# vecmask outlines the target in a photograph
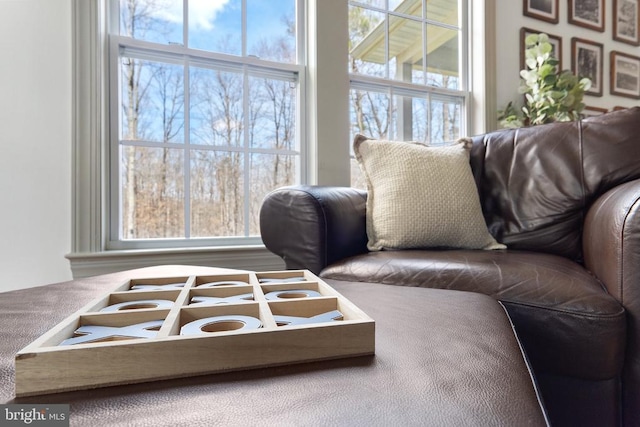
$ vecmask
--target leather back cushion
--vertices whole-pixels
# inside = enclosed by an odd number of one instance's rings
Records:
[[[582,224],[588,208],[597,197],[616,185],[640,177],[640,106],[576,122],[560,123],[517,129],[502,130],[474,137],[471,155],[471,164],[479,191],[488,228],[498,241],[505,243],[509,248],[542,251],[559,255],[578,261],[582,258],[581,244]]]

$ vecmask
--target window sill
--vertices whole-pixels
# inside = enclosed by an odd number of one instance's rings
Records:
[[[65,256],[69,261],[74,279],[149,266],[172,264],[192,265],[261,271],[278,270],[284,269],[284,262],[278,257],[270,252],[262,245],[254,245],[252,246],[212,247],[130,250],[120,250],[85,253],[74,252]]]

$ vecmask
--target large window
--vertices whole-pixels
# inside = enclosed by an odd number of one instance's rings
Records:
[[[74,132],[73,165],[74,187],[73,250],[68,256],[75,275],[84,276],[157,263],[192,263],[254,269],[281,268],[281,261],[261,247],[258,225],[259,207],[266,192],[280,186],[297,183],[362,186],[357,166],[349,154],[350,143],[357,132],[373,137],[441,143],[466,134],[481,133],[495,122],[491,88],[494,57],[490,51],[493,26],[483,24],[493,16],[493,0],[74,0]]]
[[[245,243],[259,235],[258,214],[262,198],[271,189],[299,182],[302,174],[300,156],[301,111],[304,73],[300,40],[303,29],[299,17],[304,15],[301,0],[114,0],[110,11],[119,19],[112,19],[110,65],[111,120],[110,165],[110,247],[125,248],[203,244],[205,238],[231,243],[235,240]]]
[[[466,66],[467,60],[466,35],[467,9],[466,0],[362,0],[349,2],[349,52],[351,137],[358,133],[377,138],[419,141],[434,144],[443,143],[457,138],[465,132],[467,96]],[[352,153],[352,185],[362,187],[364,182]]]

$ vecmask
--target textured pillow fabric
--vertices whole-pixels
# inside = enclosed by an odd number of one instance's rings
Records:
[[[451,146],[430,147],[420,143],[373,140],[358,134],[354,141],[354,152],[367,181],[368,191],[366,222],[369,250],[423,248],[441,247],[475,249],[506,249],[504,245],[497,243],[488,231],[482,212],[479,197],[469,162],[470,139],[462,139]]]

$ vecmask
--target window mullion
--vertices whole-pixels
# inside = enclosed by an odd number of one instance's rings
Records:
[[[388,6],[385,12],[384,26],[385,28],[384,54],[385,66],[385,78],[390,80],[390,69],[389,64],[390,56],[389,58],[390,28],[390,16],[388,12]]]
[[[388,132],[388,139],[396,139],[396,127],[398,126],[397,119],[393,120],[394,103],[395,101],[394,97],[395,95],[393,86],[390,86],[386,94],[389,96],[389,101],[387,114]],[[395,126],[394,124],[395,121]]]
[[[415,96],[415,94],[438,93],[446,96],[462,98],[466,96],[466,93],[462,91],[425,85],[393,80],[384,79],[370,76],[352,74],[350,81],[352,88],[364,90],[382,90],[385,88],[394,87],[396,92],[410,94],[409,96]]]
[[[251,174],[250,134],[249,130],[250,124],[250,113],[251,115],[249,100],[250,96],[249,77],[248,73],[245,68],[243,75],[243,131],[243,149],[244,157],[243,162],[244,166],[243,177],[243,187],[244,201],[243,206],[244,228],[244,235],[249,237],[250,231],[250,214],[251,188],[250,184]]]
[[[241,27],[242,27],[241,53],[243,58],[247,58],[247,0],[241,0]]]
[[[427,28],[428,24],[426,23],[427,11],[426,12],[427,4],[427,0],[422,0],[423,16],[425,18],[425,22],[422,22],[421,26],[422,32],[422,55],[423,60],[422,63],[423,81],[426,84],[428,82],[427,77],[428,73],[427,72],[428,65],[427,46]]]
[[[188,49],[189,45],[189,9],[188,0],[183,0],[183,46],[187,47]]]
[[[183,70],[184,74],[183,80],[184,96],[183,100],[184,122],[184,143],[183,147],[184,153],[184,213],[184,235],[188,240],[191,236],[191,155],[190,132],[190,66],[188,61],[185,61]]]
[[[120,189],[122,185],[122,175],[120,174],[121,148],[120,137],[121,139],[120,128],[122,119],[120,110],[121,102],[121,68],[120,70],[121,61],[118,45],[112,41],[110,45],[109,56],[108,78],[109,82],[109,114],[110,120],[107,141],[109,173],[110,178],[108,188],[108,199],[107,208],[109,212],[108,219],[107,241],[117,241],[122,239],[122,228],[120,225],[120,212],[122,212],[122,199]]]
[[[281,63],[252,57],[244,58],[222,53],[201,51],[177,45],[165,45],[113,35],[110,42],[120,46],[122,55],[134,57],[138,59],[162,61],[181,65],[186,56],[192,64],[204,68],[212,67],[238,72],[246,65],[250,66],[254,73],[262,73],[266,75],[280,76],[284,79],[293,74],[303,72],[304,67],[298,64]]]

